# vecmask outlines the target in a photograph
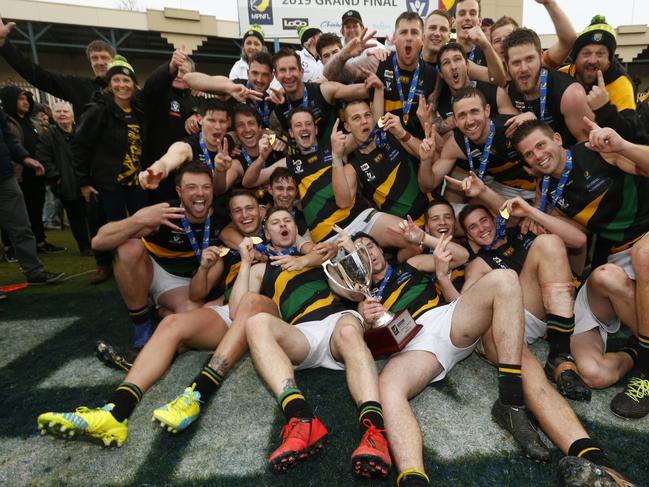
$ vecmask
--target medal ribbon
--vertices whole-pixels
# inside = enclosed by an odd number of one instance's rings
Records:
[[[308,108],[308,94],[307,87],[305,83],[303,83],[303,95],[302,106],[306,108]],[[290,112],[293,108],[291,101],[287,94],[286,99],[288,105],[289,111]]]
[[[213,174],[215,170],[215,167],[208,150],[206,145],[203,139],[202,132],[200,132],[198,138],[199,145],[204,157],[204,162],[211,170]]]
[[[407,99],[404,103],[404,97],[402,84],[400,78],[400,73],[397,61],[396,53],[394,53],[392,57],[392,62],[394,66],[394,75],[396,79],[396,83],[398,92],[402,106],[402,111],[404,124],[408,124],[409,112],[411,108],[418,83],[421,64],[421,60],[418,60],[417,67],[412,77],[408,91]]]
[[[540,77],[540,115],[539,119],[544,121],[545,109],[546,111],[547,93],[547,83],[548,73],[547,69],[543,68],[542,67]]]
[[[254,248],[263,254],[268,256],[289,255],[296,253],[299,253],[297,247],[294,246],[286,249],[280,250],[276,250],[272,249],[268,246],[262,243],[263,244],[256,245]]]
[[[363,149],[369,146],[376,138],[376,144],[378,148],[383,147],[386,143],[386,136],[385,132],[381,126],[379,128],[377,124],[372,130],[365,141],[358,145],[358,149]]]
[[[259,114],[265,127],[270,127],[270,105],[268,100],[265,100],[261,103],[256,100],[252,100],[255,106],[256,110]],[[245,86],[249,89],[253,89],[248,81]]]
[[[488,162],[489,156],[495,133],[495,123],[490,119],[490,125],[489,134],[486,142],[481,156],[479,170],[477,174],[479,179],[482,180]],[[475,172],[473,161],[473,157],[471,152],[469,140],[465,134],[464,138],[465,146],[469,163],[470,169],[473,172]]]
[[[548,210],[550,211],[555,207],[556,203],[562,194],[572,169],[572,155],[570,150],[566,150],[566,163],[561,175],[554,193],[551,197],[551,202]],[[539,209],[544,212],[545,212],[550,181],[550,175],[545,175],[542,180],[541,197]]]
[[[209,246],[210,235],[211,217],[209,214],[205,219],[204,223],[202,245],[199,249],[193,230],[190,225],[187,219],[184,216],[181,220],[182,225],[196,257],[200,264],[201,259],[202,251]]]
[[[486,251],[490,250],[494,243],[506,236],[506,220],[502,216],[498,215],[496,223],[496,233],[494,239],[491,244],[483,246],[481,247]]]
[[[387,264],[387,267],[385,275],[378,287],[372,294],[375,297],[382,298],[382,297],[384,290],[393,271],[393,269],[391,265]]]
[[[244,149],[241,153],[245,160],[246,164],[245,169],[244,167],[244,172],[252,165],[253,161],[251,157],[248,153],[247,150]]]

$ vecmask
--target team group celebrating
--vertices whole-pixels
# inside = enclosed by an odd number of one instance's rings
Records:
[[[131,352],[123,355],[103,342],[99,354],[127,370],[127,376],[100,408],[40,414],[37,423],[42,432],[65,438],[77,435],[120,447],[128,437],[128,421],[146,390],[162,377],[178,353],[192,349],[214,351],[210,359],[177,398],[153,411],[153,419],[175,434],[197,421],[234,366],[247,352],[285,417],[280,442],[268,460],[271,470],[283,473],[310,458],[327,442],[328,431],[300,389],[294,371],[318,367],[345,371],[349,392],[358,409],[359,445],[351,454],[352,469],[360,477],[385,478],[394,467],[399,487],[431,485],[424,464],[422,431],[409,401],[475,351],[495,370],[492,420],[510,434],[528,458],[550,462],[550,451],[538,435],[538,426],[564,455],[557,466],[565,485],[634,485],[612,466],[602,446],[586,431],[568,401],[590,401],[592,389],[608,388],[628,379],[609,407],[614,415],[637,420],[649,414],[649,197],[649,133],[627,72],[615,57],[616,31],[599,15],[579,34],[556,0],[540,0],[556,28],[557,41],[545,51],[537,34],[505,16],[485,28],[478,0],[457,0],[454,15],[436,9],[423,18],[413,11],[400,14],[385,46],[377,41],[355,9],[342,13],[341,36],[311,27],[300,28],[301,51],[281,47],[273,56],[266,51],[263,31],[255,25],[243,36],[243,54],[228,77],[199,73],[186,53],[179,49],[138,88],[134,68],[108,44],[95,40],[87,50],[94,79],[52,73],[24,58],[11,42],[12,23],[0,23],[0,54],[31,84],[71,103],[62,107],[76,123],[43,164],[7,130],[8,116],[2,113],[3,139],[12,159],[38,174],[52,170],[70,189],[68,198],[87,208],[92,248],[101,278],[113,274],[134,326]],[[396,314],[406,309],[422,329],[379,369],[363,335],[386,310]],[[371,262],[371,297],[346,292],[329,281],[321,264],[355,252],[364,247]],[[33,234],[14,221],[5,226],[25,273],[49,279],[35,255]],[[3,211],[22,197],[14,178],[3,179]],[[621,349],[607,350],[607,340],[625,324],[631,334]],[[541,363],[526,346],[543,337],[549,343],[547,359]],[[28,93],[19,93],[17,119],[28,117],[31,105]]]

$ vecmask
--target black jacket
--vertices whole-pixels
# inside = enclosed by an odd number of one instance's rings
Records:
[[[21,162],[30,155],[19,142],[9,128],[7,115],[0,106],[0,181],[6,180],[14,176],[14,169],[11,161]]]
[[[69,101],[73,105],[75,119],[79,119],[85,107],[91,100],[93,93],[105,87],[106,83],[104,79],[97,77],[93,78],[61,74],[48,71],[26,58],[22,54],[8,39],[0,49],[0,53],[11,67],[27,81],[34,86],[59,98]]]
[[[71,142],[74,133],[67,133],[55,124],[52,124],[47,132],[43,133],[40,138],[36,153],[36,157],[44,167],[45,171],[45,178],[51,185],[53,192],[63,200],[77,200],[81,195],[74,171],[74,161],[72,153]]]
[[[72,151],[74,162],[75,173],[80,187],[91,185],[98,189],[114,190],[119,184],[117,180],[128,146],[128,130],[123,111],[114,103],[112,93],[101,94],[96,92],[93,102],[89,104],[82,116],[72,141]],[[140,125],[140,135],[142,141],[146,140],[145,118],[141,103],[141,92],[138,92],[132,104],[132,113]]]

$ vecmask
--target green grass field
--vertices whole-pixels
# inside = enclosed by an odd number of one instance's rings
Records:
[[[273,398],[257,376],[248,357],[237,366],[196,424],[180,435],[170,435],[150,421],[152,410],[178,395],[208,358],[208,352],[190,352],[179,357],[164,378],[146,394],[129,422],[129,439],[122,448],[109,450],[88,443],[40,437],[35,423],[39,412],[71,410],[80,405],[99,407],[124,375],[101,364],[93,355],[93,343],[100,337],[126,345],[131,332],[127,313],[113,281],[95,287],[88,284],[95,263],[92,258],[79,258],[69,232],[50,231],[47,239],[73,250],[43,258],[48,270],[64,270],[70,275],[81,274],[57,285],[30,288],[12,293],[0,305],[0,385],[3,392],[0,407],[0,485],[71,485],[75,486],[170,485],[249,486],[379,486],[395,484],[394,472],[388,481],[354,480],[348,460],[358,441],[354,407],[345,387],[344,373],[317,369],[299,373],[296,380],[330,431],[330,442],[319,455],[283,476],[274,475],[266,468],[266,458],[276,445],[282,419]],[[553,486],[559,481],[553,466],[562,454],[554,448],[552,464],[535,464],[521,455],[509,436],[490,421],[490,407],[497,395],[495,371],[473,355],[454,369],[444,381],[428,388],[412,402],[424,433],[426,469],[436,485],[481,486]],[[612,415],[608,407],[611,398],[620,387],[594,392],[591,404],[573,403],[576,411],[592,435],[600,441],[618,469],[645,486],[649,470],[649,419],[629,423]],[[0,286],[19,282],[23,279],[16,264],[0,263]],[[546,353],[546,344],[539,343],[532,348],[540,357]]]

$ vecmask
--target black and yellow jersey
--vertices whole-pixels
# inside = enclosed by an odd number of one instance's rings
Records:
[[[270,298],[277,304],[282,319],[286,322],[293,325],[305,322],[323,320],[332,314],[345,310],[344,306],[335,297],[329,288],[326,276],[321,266],[305,268],[299,271],[286,271],[277,266],[266,265],[259,293]]]
[[[127,128],[127,144],[121,168],[117,176],[117,181],[123,186],[139,186],[138,176],[142,168],[142,151],[143,147],[142,136],[142,128],[138,119],[132,112],[130,107],[126,109],[122,108],[123,115]]]
[[[636,143],[647,144],[649,140],[636,111],[636,96],[633,84],[625,68],[614,58],[610,66],[603,74],[606,90],[610,99],[608,103],[594,111],[596,123],[602,127],[611,127],[625,139]],[[561,68],[559,71],[563,72],[574,78],[576,70],[574,63]],[[586,92],[590,91],[591,87],[586,87]]]
[[[355,196],[351,206],[343,209],[339,208],[336,204],[333,190],[332,177],[332,157],[329,148],[321,148],[307,155],[299,154],[289,155],[286,159],[287,167],[298,182],[298,188],[302,206],[302,212],[306,220],[313,241],[317,243],[337,234],[333,229],[334,223],[343,228],[348,225],[364,210],[368,207],[366,203]]]
[[[437,111],[440,117],[444,119],[453,116],[453,96],[447,84],[442,81],[442,86],[437,103]],[[497,94],[498,86],[490,83],[480,81],[476,81],[471,83],[484,94],[486,101],[490,106],[490,113],[492,116],[498,114],[498,109]]]
[[[649,232],[649,178],[628,174],[605,161],[600,154],[587,149],[584,142],[571,147],[573,166],[563,191],[556,203],[556,209],[585,227],[591,232],[612,242],[611,254],[619,251]],[[558,180],[551,178],[548,194],[548,203],[553,196]]]
[[[418,182],[417,170],[406,152],[396,138],[387,132],[387,142],[382,148],[377,147],[368,154],[363,154],[357,150],[349,155],[349,162],[354,168],[360,182],[360,188],[365,198],[373,203],[375,207],[381,211],[404,218],[409,214],[419,226],[423,226],[427,206],[432,197],[421,192]]]
[[[494,179],[502,184],[513,188],[534,191],[536,179],[524,170],[525,165],[517,151],[511,145],[509,140],[505,135],[506,128],[505,123],[512,115],[497,115],[490,118],[494,121],[495,133],[485,173],[491,175]],[[484,144],[475,144],[469,140],[469,145],[472,155],[474,170],[477,174],[479,170]],[[455,140],[464,155],[468,158],[464,136],[459,129],[455,128],[453,132]],[[470,167],[468,159],[458,159],[457,166],[465,171],[469,171]]]
[[[515,108],[520,112],[533,112],[539,120],[543,120],[551,126],[553,130],[561,135],[564,147],[574,144],[576,141],[572,134],[565,123],[564,115],[561,112],[561,102],[564,92],[569,86],[577,81],[565,73],[561,73],[554,70],[547,70],[548,75],[547,80],[547,96],[545,112],[543,117],[541,117],[541,110],[540,97],[534,100],[527,100],[522,93],[516,90],[514,82],[510,82],[508,86],[508,93]]]
[[[162,224],[157,231],[141,238],[145,248],[151,257],[166,271],[176,276],[183,277],[191,277],[198,267],[199,263],[191,244],[184,230],[177,231]],[[190,224],[199,247],[203,240],[204,223]],[[211,221],[210,230],[209,245],[217,245],[220,228]],[[180,206],[180,201],[171,201],[169,205],[176,207]]]
[[[477,256],[481,258],[493,269],[512,269],[518,274],[522,271],[524,263],[530,248],[536,237],[536,234],[529,232],[522,234],[519,226],[508,228],[506,234],[506,242],[498,248],[486,250],[482,248],[477,252]]]
[[[406,308],[415,320],[424,313],[438,306],[446,304],[442,296],[438,291],[434,281],[429,274],[423,273],[407,263],[401,263],[392,267],[392,271],[383,289],[380,299],[383,306],[391,312],[396,314]]]
[[[332,128],[338,114],[338,110],[337,105],[332,105],[327,102],[322,94],[319,83],[308,82],[304,83],[307,94],[307,105],[314,117],[317,130],[318,141],[320,145],[328,144],[330,139]],[[292,109],[303,104],[303,99],[290,102],[288,99],[282,104],[275,106],[274,111],[286,135],[288,135],[289,124],[287,120]]]
[[[390,56],[384,61],[380,63],[375,74],[383,81],[385,87],[384,92],[384,111],[392,113],[400,117],[402,123],[405,129],[414,136],[422,138],[424,134],[416,113],[420,95],[427,97],[434,89],[437,77],[437,71],[429,64],[420,59],[419,64],[420,69],[417,84],[411,106],[408,113],[407,122],[403,113],[403,107],[399,93],[398,86],[395,77],[395,67],[393,61],[394,56]],[[399,73],[400,77],[404,102],[407,102],[410,84],[415,72],[399,69]],[[373,88],[370,94],[370,99],[373,99]]]

